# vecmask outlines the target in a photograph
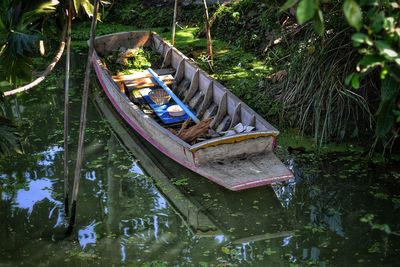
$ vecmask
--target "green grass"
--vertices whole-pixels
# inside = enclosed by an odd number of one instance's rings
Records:
[[[273,101],[273,97],[270,91],[265,88],[265,85],[259,85],[264,81],[266,76],[276,71],[272,65],[267,63],[271,60],[263,60],[255,56],[255,54],[248,52],[238,46],[217,39],[213,39],[214,65],[211,71],[207,59],[207,43],[206,39],[197,37],[196,34],[199,29],[195,27],[186,27],[181,29],[177,29],[175,41],[175,46],[187,56],[194,59],[197,64],[214,78],[221,82],[237,96],[267,120],[276,125],[279,120],[279,115],[283,108],[277,101]],[[291,146],[294,147],[302,146],[309,150],[313,150],[317,148],[315,139],[309,137],[305,137],[299,130],[295,130],[289,125],[286,130],[281,128],[281,134],[279,138],[279,143],[285,147]],[[97,35],[107,34],[124,31],[143,30],[153,31],[159,33],[161,37],[169,43],[171,39],[171,32],[161,32],[165,28],[158,28],[136,29],[134,27],[118,24],[112,24],[98,23]],[[87,47],[86,40],[89,38],[90,24],[86,22],[76,24],[73,36],[73,47],[86,52]],[[354,150],[358,147],[350,144],[336,145],[331,143],[319,145],[318,150],[322,152],[333,152]]]
[[[175,46],[186,55],[194,59],[199,66],[230,89],[236,94],[245,97],[244,101],[256,108],[261,107],[261,103],[256,104],[251,98],[256,95],[256,99],[260,99],[259,91],[255,90],[259,80],[269,74],[273,70],[271,66],[266,65],[262,60],[258,59],[251,53],[247,52],[242,49],[221,40],[213,40],[214,62],[213,72],[209,67],[206,57],[207,51],[207,40],[203,38],[197,38],[196,34],[199,29],[195,27],[186,27],[181,29],[177,29],[175,40]],[[171,32],[160,32],[164,29],[158,28],[135,29],[135,27],[118,24],[111,24],[99,23],[97,29],[96,35],[101,35],[124,31],[145,30],[153,31],[159,33],[166,41],[171,42]],[[73,48],[80,51],[87,51],[87,41],[89,38],[90,24],[88,21],[74,24],[73,35]]]
[[[274,122],[277,118],[276,113],[278,109],[270,98],[269,93],[265,90],[260,90],[259,85],[260,81],[273,71],[273,68],[260,59],[256,58],[254,54],[250,53],[239,47],[217,39],[213,39],[214,63],[213,70],[211,70],[207,61],[207,40],[196,36],[199,29],[194,27],[177,28],[175,40],[175,46],[188,57],[193,58],[198,65],[212,76],[223,84],[242,100],[267,120]],[[161,37],[169,43],[171,39],[171,32],[160,32],[164,29],[158,28],[136,29],[134,27],[118,24],[111,24],[99,23],[97,29],[97,35],[101,35],[124,31],[143,30],[149,30],[159,33]],[[73,49],[80,51],[87,52],[87,44],[86,42],[89,37],[90,26],[90,22],[83,22],[74,24],[73,37]]]
[[[280,146],[285,148],[290,147],[296,148],[299,147],[303,147],[307,152],[313,151],[317,151],[320,153],[345,152],[366,152],[365,148],[352,142],[342,143],[338,144],[333,142],[327,143],[321,146],[317,145],[313,137],[301,134],[301,131],[297,129],[291,128],[281,132],[277,139],[277,142]]]

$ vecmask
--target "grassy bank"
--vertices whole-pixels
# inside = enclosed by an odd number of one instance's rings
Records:
[[[214,68],[211,70],[207,62],[206,57],[207,50],[206,46],[207,42],[206,39],[197,37],[198,27],[184,27],[177,30],[175,43],[177,48],[186,55],[194,60],[199,66],[224,85],[267,120],[280,128],[281,134],[279,138],[279,144],[285,147],[304,147],[308,150],[314,150],[317,146],[313,138],[303,134],[297,127],[284,127],[279,121],[279,116],[282,106],[274,101],[269,91],[262,87],[266,82],[266,77],[277,71],[275,67],[267,64],[266,60],[256,56],[254,52],[249,52],[238,46],[218,39],[214,39],[213,43],[215,55],[214,60]],[[90,37],[88,34],[90,26],[88,22],[74,24],[75,28],[73,32],[73,46],[76,51],[86,52],[87,48],[86,40]],[[101,23],[98,26],[97,34],[100,35],[124,31],[138,30],[133,27],[119,24]],[[353,150],[357,146],[350,144],[335,145],[331,143],[325,143],[317,148],[324,152]],[[163,28],[150,28],[141,30],[150,30],[159,33],[165,40],[169,41],[171,37],[171,33]]]
[[[231,91],[268,120],[276,124],[278,116],[276,116],[278,108],[274,102],[270,99],[266,90],[260,89],[259,84],[270,74],[274,71],[273,67],[268,65],[263,61],[254,56],[254,54],[232,44],[216,39],[213,40],[214,58],[214,65],[212,70],[207,62],[206,55],[207,51],[206,44],[206,39],[196,37],[199,28],[194,27],[185,27],[177,30],[175,43],[177,48],[186,55],[191,58],[203,69],[230,89]],[[76,29],[73,35],[75,49],[85,51],[86,47],[86,41],[89,37],[88,35],[89,23],[75,24]],[[116,24],[108,24],[100,23],[97,32],[98,36],[99,35],[122,31],[136,30],[133,27]],[[159,33],[165,40],[169,41],[171,37],[171,32],[162,32],[163,28],[151,28],[145,30],[151,30]]]

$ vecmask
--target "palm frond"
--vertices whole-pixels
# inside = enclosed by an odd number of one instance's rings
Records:
[[[19,24],[18,28],[26,28],[31,24],[42,17],[43,15],[52,13],[56,11],[56,8],[59,3],[57,0],[44,0],[40,1],[37,1],[31,2],[24,8],[25,12],[24,11],[19,22]]]
[[[2,67],[3,75],[6,77],[2,77],[2,80],[6,80],[12,84],[16,84],[20,80],[30,80],[32,77],[32,62],[30,58],[22,54],[17,53],[9,46],[5,46],[4,50],[0,56],[0,66],[8,66],[3,68]]]
[[[32,65],[31,60],[27,57],[32,54],[36,49],[40,34],[37,29],[38,23],[45,15],[54,12],[59,2],[56,0],[38,0],[34,1],[12,0],[2,0],[0,6],[0,14],[3,14],[0,18],[0,65],[3,66],[3,74],[8,81],[14,84],[20,80],[31,80]]]
[[[75,11],[76,15],[80,15],[83,11],[87,16],[92,17],[93,15],[94,8],[92,3],[88,0],[73,0],[73,4]],[[106,0],[100,0],[100,4],[105,5],[110,5],[110,2]],[[98,21],[100,18],[100,14],[98,14]]]
[[[94,10],[93,4],[91,4],[89,0],[74,0],[73,2],[76,14],[78,14],[79,15],[83,10],[89,17],[93,16],[93,8]]]
[[[39,40],[39,36],[37,35],[29,34],[22,32],[16,32],[14,31],[8,35],[8,42],[9,46],[13,48],[13,53],[21,55],[24,55],[26,52],[31,53],[35,50],[37,41]]]

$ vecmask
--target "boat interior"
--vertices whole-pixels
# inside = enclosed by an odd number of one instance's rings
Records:
[[[162,126],[188,143],[192,145],[206,140],[215,138],[255,133],[266,132],[273,136],[277,135],[278,131],[220,84],[203,71],[188,58],[180,52],[162,40],[157,34],[149,32],[130,32],[98,37],[95,43],[96,51],[102,59],[118,54],[121,61],[121,55],[132,53],[137,49],[142,48],[149,49],[161,55],[161,59],[152,63],[151,67],[165,85],[169,87],[178,98],[193,112],[200,122],[196,123],[185,114],[174,112],[172,106],[176,105],[175,101],[161,89],[160,84],[146,69],[139,71],[131,71],[127,69],[122,72],[115,72],[104,59],[103,62],[114,81],[125,95],[146,114],[150,116]]]
[[[151,32],[123,32],[97,37],[95,41],[95,56],[93,60],[97,75],[103,88],[114,106],[130,125],[137,130],[142,131],[141,135],[169,157],[205,177],[231,190],[236,191],[290,179],[292,174],[273,153],[275,138],[279,132],[271,125],[222,85],[203,71],[191,60],[175,48],[163,41],[159,35]],[[117,61],[124,63],[128,59],[123,55],[135,55],[144,54],[148,52],[155,54],[148,61],[138,58],[130,59],[133,65],[139,62],[146,62],[139,68],[122,68]],[[135,127],[136,122],[140,127]]]

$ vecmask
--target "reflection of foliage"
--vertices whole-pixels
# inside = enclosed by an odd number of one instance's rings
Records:
[[[188,178],[181,178],[183,179],[178,179],[174,181],[173,180],[173,184],[178,185],[176,186],[187,185],[189,184],[188,182]]]
[[[399,234],[392,232],[389,225],[387,224],[379,224],[374,222],[374,217],[376,217],[372,214],[366,214],[366,215],[360,218],[360,221],[364,223],[366,223],[370,225],[372,229],[376,230],[380,230],[383,231],[388,234],[395,234],[399,235]]]
[[[164,267],[168,266],[168,262],[166,261],[165,261],[153,260],[155,261],[145,262],[140,266],[145,267]]]
[[[398,171],[398,162],[388,162],[384,164],[376,159],[372,160],[364,157],[360,154],[338,154],[332,155],[300,155],[296,157],[297,165],[305,166],[294,197],[288,210],[297,215],[293,220],[293,224],[298,230],[297,234],[303,238],[294,237],[292,243],[301,248],[298,252],[294,249],[292,255],[302,262],[301,258],[305,259],[304,254],[305,249],[317,249],[319,254],[316,258],[310,257],[314,264],[325,260],[324,254],[341,250],[344,252],[348,249],[353,255],[358,250],[362,260],[374,261],[373,254],[378,253],[382,256],[385,252],[385,260],[390,260],[398,243],[391,244],[389,248],[385,242],[385,238],[396,238],[398,217],[397,211],[400,195],[398,190],[400,180],[396,178]],[[346,262],[351,265],[351,261],[358,260],[353,257]],[[358,245],[357,249],[353,247],[354,240]],[[379,251],[385,246],[385,251]],[[353,242],[344,241],[348,239]]]
[[[19,134],[17,129],[9,120],[4,118],[5,117],[0,117],[0,156],[3,156],[9,154],[13,151],[19,151],[20,146],[19,139]]]
[[[3,115],[3,98],[4,97],[0,96],[0,157],[9,154],[13,151],[19,151],[20,149],[19,137],[20,137],[19,133],[17,129],[10,120],[6,119]]]

